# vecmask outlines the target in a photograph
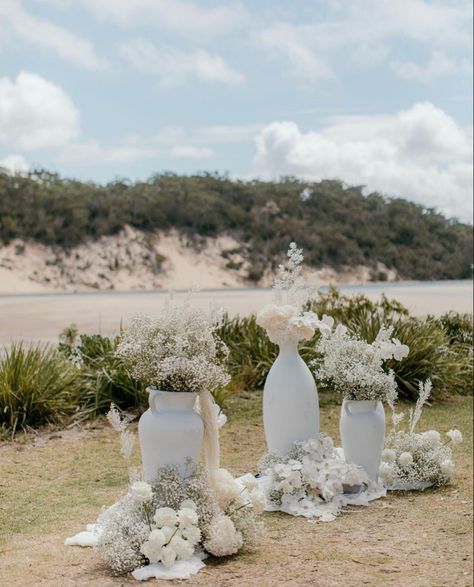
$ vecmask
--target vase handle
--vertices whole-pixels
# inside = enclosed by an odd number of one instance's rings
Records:
[[[350,416],[351,414],[349,407],[349,402],[345,401],[343,403],[343,408],[347,416]]]
[[[149,394],[148,400],[150,409],[151,409],[152,413],[156,414],[157,412],[155,401],[156,395],[158,390],[154,389],[150,389]]]

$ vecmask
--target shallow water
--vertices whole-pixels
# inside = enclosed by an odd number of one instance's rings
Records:
[[[168,298],[168,291],[99,292],[0,295],[0,344],[6,344],[14,340],[43,341],[56,342],[60,331],[72,323],[78,324],[80,331],[110,335],[118,333],[121,323],[126,324],[130,317],[137,312],[153,314],[158,312]],[[473,300],[473,284],[471,280],[459,281],[405,282],[339,286],[342,292],[350,295],[363,293],[375,301],[384,293],[387,297],[397,299],[415,315],[421,316],[429,314],[439,315],[451,310],[462,312],[472,312]],[[195,302],[204,308],[210,305],[221,307],[232,315],[245,315],[255,312],[265,304],[272,302],[272,291],[268,289],[250,288],[203,290],[195,294]],[[172,294],[178,299],[182,299],[187,293],[182,291]]]

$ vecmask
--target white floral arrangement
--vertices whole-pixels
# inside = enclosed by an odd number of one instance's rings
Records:
[[[416,433],[415,428],[421,416],[423,406],[428,400],[432,387],[431,380],[419,383],[419,396],[415,408],[410,410],[407,430],[397,430],[398,426],[404,417],[404,413],[397,413],[392,405],[392,432],[388,435],[380,469],[380,476],[387,488],[393,490],[420,490],[432,486],[442,486],[451,482],[455,472],[455,468],[452,458],[452,446],[463,442],[462,433],[456,429],[449,430],[446,434],[446,440],[443,441],[441,434],[435,430]]]
[[[373,486],[363,468],[346,462],[341,452],[336,449],[330,437],[320,433],[318,438],[294,443],[285,457],[275,453],[268,453],[262,460],[260,467],[260,474],[265,481],[268,509],[282,511],[288,514],[319,518],[323,521],[332,521],[348,501],[345,493],[360,492]]]
[[[263,531],[262,523],[256,518],[264,509],[265,501],[263,493],[251,483],[236,481],[226,469],[220,469],[221,490],[217,492],[211,490],[206,473],[201,470],[183,479],[174,467],[164,467],[159,470],[156,481],[150,484],[143,481],[134,482],[124,497],[102,513],[98,520],[100,535],[96,548],[100,557],[115,574],[128,573],[146,565],[160,563],[168,569],[179,561],[188,561],[196,555],[203,559],[207,554],[218,557],[233,555],[244,549],[254,549]]]
[[[256,320],[258,325],[265,329],[270,340],[279,345],[289,344],[312,338],[316,329],[330,333],[334,320],[326,315],[321,321],[314,312],[302,312],[302,307],[309,294],[301,275],[303,259],[302,249],[298,249],[296,243],[291,242],[287,253],[288,259],[287,265],[280,265],[274,282],[273,289],[276,303],[266,305],[257,314]]]
[[[237,480],[225,469],[215,470],[212,488],[206,470],[199,470],[183,478],[175,467],[170,466],[159,469],[155,482],[149,483],[137,479],[137,470],[131,470],[131,481],[127,494],[100,515],[97,525],[99,529],[96,547],[100,557],[115,574],[127,573],[151,564],[160,564],[169,569],[178,561],[189,561],[196,556],[202,559],[209,555],[219,557],[233,555],[244,549],[254,549],[263,532],[263,525],[258,519],[265,506],[265,497],[253,475],[247,475]],[[116,408],[112,407],[108,415],[109,422],[120,434],[122,453],[129,462],[133,448],[133,434],[127,430],[129,419],[122,419]]]
[[[230,377],[225,367],[228,351],[226,346],[215,332],[219,322],[218,315],[192,306],[189,297],[181,304],[168,303],[164,311],[158,316],[137,315],[133,317],[128,328],[123,334],[117,349],[117,354],[129,368],[132,376],[146,385],[165,391],[200,393],[205,390],[211,392],[226,385],[229,381]]]
[[[408,355],[410,347],[391,337],[394,328],[387,328],[382,327],[373,343],[369,343],[357,336],[349,333],[348,329],[343,325],[338,325],[332,334],[323,333],[318,345],[319,358],[313,360],[310,365],[313,369],[316,379],[329,385],[346,399],[353,400],[383,400],[393,404],[397,396],[397,386],[393,370],[385,371],[383,366],[385,361],[389,359],[400,361]]]

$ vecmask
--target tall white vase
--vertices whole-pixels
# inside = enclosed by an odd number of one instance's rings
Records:
[[[154,388],[148,388],[149,398],[149,409],[141,415],[138,426],[144,477],[145,481],[151,482],[155,479],[159,468],[168,465],[176,466],[183,477],[193,472],[198,462],[203,441],[204,426],[201,417],[193,409],[196,398],[196,393],[159,391]]]
[[[342,405],[340,423],[340,431],[344,453],[347,462],[357,464],[364,468],[371,480],[377,481],[384,443],[385,431],[385,415],[382,403],[378,401],[364,400],[344,400]]]
[[[319,433],[319,403],[316,385],[312,374],[308,367],[298,353],[297,343],[280,346],[280,352],[269,372],[264,386],[263,403],[263,413],[265,433],[268,450],[286,454],[294,441],[302,441],[317,437]]]

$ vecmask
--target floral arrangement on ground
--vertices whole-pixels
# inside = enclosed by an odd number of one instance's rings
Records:
[[[265,507],[265,495],[259,488],[255,476],[248,474],[236,480],[228,470],[221,468],[208,472],[205,467],[197,468],[191,460],[183,477],[177,466],[166,466],[159,469],[155,480],[150,483],[141,480],[139,471],[129,465],[130,484],[127,493],[112,506],[104,508],[96,523],[88,526],[88,532],[84,532],[66,540],[68,545],[94,546],[100,557],[113,573],[117,575],[132,572],[133,577],[140,580],[151,578],[188,578],[204,566],[203,560],[209,556],[224,557],[255,548],[263,534],[265,528],[259,518]],[[131,419],[122,416],[113,405],[108,415],[109,421],[120,437],[122,455],[129,464],[135,441],[135,435],[127,429]]]
[[[410,410],[407,430],[398,430],[398,426],[404,418],[405,413],[398,413],[392,405],[392,432],[387,436],[386,447],[382,455],[383,461],[380,468],[380,476],[387,488],[393,490],[419,490],[434,486],[441,486],[451,483],[456,468],[452,459],[452,446],[463,442],[462,433],[456,429],[449,430],[446,434],[446,441],[442,440],[441,434],[434,429],[419,433],[414,431],[421,416],[423,407],[428,401],[432,387],[431,380],[419,383],[419,397],[414,409]]]
[[[366,505],[370,500],[385,496],[384,488],[370,481],[365,470],[358,466],[346,462],[342,450],[335,448],[332,439],[321,432],[317,438],[302,442],[295,442],[286,456],[275,453],[266,453],[260,464],[260,485],[265,492],[267,499],[267,511],[281,511],[292,515],[318,519],[332,522],[345,505]]]

